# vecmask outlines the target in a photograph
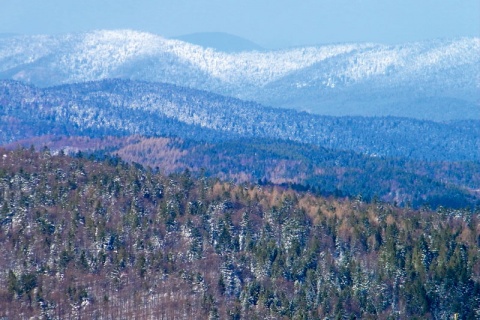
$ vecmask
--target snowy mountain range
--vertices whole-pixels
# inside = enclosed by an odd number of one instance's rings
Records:
[[[169,83],[212,92],[274,106],[330,115],[402,116],[435,120],[480,119],[480,38],[472,38],[429,41],[390,46],[370,43],[352,44],[340,44],[269,51],[247,51],[227,53],[178,40],[165,38],[157,35],[129,30],[115,30],[62,35],[10,36],[0,37],[0,79],[12,79],[44,87],[55,85],[113,78]]]

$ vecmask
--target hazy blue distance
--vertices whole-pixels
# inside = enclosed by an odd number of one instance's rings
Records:
[[[464,36],[480,36],[480,0],[300,0],[111,0],[0,0],[0,33],[50,34],[85,31],[96,29],[131,29],[150,32],[170,37],[199,32],[225,32],[246,38],[268,48],[274,48],[310,44],[316,44],[340,42],[363,42],[398,43],[418,40]]]

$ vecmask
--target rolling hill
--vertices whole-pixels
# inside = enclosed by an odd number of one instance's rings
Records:
[[[266,107],[253,102],[248,102],[211,93],[173,85],[122,80],[105,80],[101,81],[61,86],[44,89],[28,86],[18,82],[6,81],[0,82],[0,112],[2,128],[0,142],[6,143],[32,136],[48,134],[105,136],[118,135],[174,136],[187,139],[210,141],[223,141],[234,138],[246,137],[273,138],[308,143],[335,150],[348,150],[372,156],[399,157],[421,160],[446,160],[450,161],[479,160],[480,128],[476,120],[455,121],[444,123],[404,118],[388,117],[369,118],[365,117],[339,117],[323,116],[290,110]]]

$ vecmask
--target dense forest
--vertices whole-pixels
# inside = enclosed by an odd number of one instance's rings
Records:
[[[480,161],[480,120],[468,120],[441,122],[395,117],[368,117],[350,116],[340,117],[324,116],[291,110],[268,107],[256,103],[168,84],[109,79],[103,81],[74,84],[42,89],[11,81],[0,81],[0,145],[31,137],[46,135],[77,135],[93,137],[140,135],[154,137],[176,137],[184,139],[219,143],[223,141],[249,138],[278,139],[310,144],[330,149],[350,151],[365,155],[431,161]]]
[[[153,318],[158,319],[314,319],[319,318],[340,319],[368,318],[373,319],[479,319],[480,313],[480,212],[439,208],[435,211],[399,207],[374,200],[323,197],[274,185],[234,184],[192,175],[189,171],[168,175],[111,157],[54,155],[47,149],[37,152],[28,149],[0,150],[0,317],[10,319],[37,317],[51,319]]]
[[[73,154],[79,151],[100,155],[104,154],[118,156],[130,163],[135,162],[166,174],[180,173],[187,169],[195,175],[201,174],[230,182],[286,185],[298,190],[308,191],[323,196],[334,195],[338,197],[361,197],[368,202],[375,198],[382,201],[415,208],[428,206],[434,209],[441,206],[451,208],[468,208],[480,207],[480,161],[449,162],[445,161],[417,161],[397,158],[374,157],[349,151],[338,151],[313,145],[275,139],[236,139],[219,143],[205,142],[168,137],[148,137],[140,136],[91,138],[78,136],[52,136],[48,135],[17,141],[4,147],[12,150],[20,146],[27,148],[33,146],[38,149],[48,146],[53,154],[62,150]]]

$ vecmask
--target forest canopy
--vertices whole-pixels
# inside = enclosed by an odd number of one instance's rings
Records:
[[[474,319],[480,317],[480,221],[478,212],[440,208],[436,211],[401,208],[377,201],[323,197],[274,185],[236,184],[195,176],[188,172],[166,175],[111,157],[96,160],[83,156],[52,155],[48,149],[38,152],[26,149],[0,150],[0,317],[13,318],[43,317],[48,318],[166,318],[171,319],[200,318],[205,319],[306,318],[448,318],[456,314],[463,319]]]

